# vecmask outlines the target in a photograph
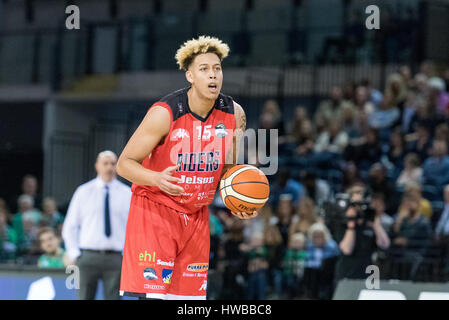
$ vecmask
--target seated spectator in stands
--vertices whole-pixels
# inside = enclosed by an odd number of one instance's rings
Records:
[[[384,97],[387,96],[387,104],[383,107],[388,106],[387,110],[388,109],[393,108],[398,108],[398,111],[402,110],[406,99],[407,93],[407,86],[402,75],[398,73],[393,73],[388,76],[386,86]]]
[[[312,268],[317,269],[321,267],[323,260],[337,256],[340,254],[337,243],[333,240],[326,226],[322,223],[318,222],[311,226],[308,231],[308,239],[306,247],[307,253],[307,262],[306,264],[307,268]]]
[[[314,299],[330,299],[333,289],[333,283],[335,263],[340,252],[336,243],[331,237],[329,232],[325,225],[321,223],[316,223],[309,229],[307,245],[306,244],[307,256],[306,267],[304,273],[303,282],[305,294],[306,297]]]
[[[288,295],[284,298],[291,299],[300,296],[301,292],[301,282],[304,272],[305,265],[307,260],[307,251],[305,250],[306,238],[302,232],[298,232],[290,235],[288,245],[287,251],[286,251],[282,261],[282,269],[283,275],[284,291]]]
[[[396,211],[399,204],[396,199],[395,188],[393,182],[388,179],[386,173],[386,169],[379,161],[371,166],[369,173],[369,187],[373,193],[383,193],[385,196],[386,212],[393,215]]]
[[[18,212],[14,216],[12,221],[12,225],[18,237],[19,249],[20,252],[27,251],[33,247],[33,241],[36,240],[38,223],[40,222],[42,217],[40,212],[34,208],[34,202],[33,198],[29,195],[23,194],[18,199]]]
[[[37,256],[39,252],[38,236],[39,228],[39,224],[40,220],[32,211],[28,211],[23,213],[22,217],[22,221],[23,231],[22,237],[19,236],[19,243],[21,252],[27,256],[25,261],[32,261],[28,263],[34,264],[34,260]]]
[[[310,198],[314,201],[317,207],[320,207],[323,202],[330,200],[331,192],[329,184],[325,180],[319,179],[313,171],[306,171],[302,178],[303,184],[305,188],[305,195]]]
[[[403,81],[406,88],[407,89],[409,89],[413,84],[412,73],[410,67],[407,65],[401,65],[399,69],[399,73],[401,76]]]
[[[291,122],[289,122],[287,130],[288,135],[286,138],[286,142],[291,142],[296,143],[301,140],[301,129],[305,121],[310,121],[307,110],[305,107],[301,106],[297,106],[294,113],[294,117]]]
[[[447,146],[449,143],[449,127],[447,123],[442,123],[438,125],[437,125],[434,131],[434,140],[438,140],[445,141]]]
[[[367,170],[371,165],[380,160],[382,153],[381,146],[378,135],[378,131],[373,128],[369,128],[362,138],[357,141],[352,142],[345,150],[345,159],[348,161],[353,161],[360,170]]]
[[[314,122],[317,122],[318,118],[322,119],[327,123],[334,121],[341,121],[342,113],[344,109],[349,109],[353,112],[355,112],[355,108],[352,102],[343,99],[343,92],[340,86],[332,86],[329,96],[329,99],[322,101],[319,105],[314,115]]]
[[[312,199],[308,197],[306,197],[301,200],[298,208],[297,213],[292,220],[289,232],[290,235],[300,232],[306,235],[310,227],[314,224],[318,222],[323,222],[317,215],[315,205]]]
[[[6,262],[10,260],[14,260],[16,257],[17,248],[18,244],[18,240],[17,235],[14,229],[8,225],[7,220],[7,213],[4,208],[0,208],[0,262]]]
[[[442,255],[444,268],[443,273],[444,271],[445,280],[448,281],[449,279],[449,185],[446,185],[444,189],[444,208],[439,220],[436,226],[435,231],[435,239],[437,244],[441,247],[442,251]]]
[[[406,270],[405,274],[405,279],[414,279],[417,270],[422,259],[423,254],[430,243],[432,232],[430,221],[419,212],[419,199],[409,193],[406,193],[403,198],[403,203],[393,226],[393,232],[392,249],[396,256],[401,259]]]
[[[433,214],[432,206],[430,201],[426,199],[422,196],[422,189],[420,184],[416,183],[410,183],[405,186],[405,193],[407,193],[416,198],[419,202],[419,207],[418,212],[425,217],[430,220]],[[401,207],[399,207],[398,212],[402,211],[401,210]]]
[[[321,152],[327,152],[341,154],[347,146],[348,142],[348,134],[344,131],[341,128],[340,122],[336,120],[329,122],[328,128],[317,137],[314,147],[314,152],[318,153]]]
[[[392,131],[390,136],[390,140],[389,149],[387,155],[389,162],[394,166],[396,170],[402,170],[404,166],[404,161],[406,149],[406,143],[405,138],[399,127],[398,127]]]
[[[394,102],[394,98],[388,95],[384,95],[380,107],[368,116],[369,125],[373,128],[377,129],[381,129],[390,128],[396,125],[400,118],[400,110]]]
[[[42,212],[42,224],[49,226],[56,231],[57,236],[61,235],[62,226],[64,221],[64,216],[58,211],[57,204],[55,199],[50,197],[43,198],[42,207],[43,211]]]
[[[262,112],[259,119],[259,129],[278,129],[278,136],[280,137],[285,135],[285,131],[283,123],[282,116],[279,105],[276,100],[270,99],[265,102],[263,108]]]
[[[422,184],[422,179],[423,171],[420,165],[420,160],[418,156],[414,153],[409,153],[405,156],[404,163],[404,168],[397,179],[396,184],[399,187],[404,187],[408,184]]]
[[[286,249],[283,244],[283,240],[278,228],[274,225],[267,224],[264,230],[264,244],[267,252],[268,270],[269,279],[270,284],[273,289],[272,292],[273,294],[271,298],[276,299],[280,298],[282,291],[282,260],[285,253]]]
[[[385,197],[383,193],[374,193],[371,198],[371,202],[370,205],[375,211],[375,216],[379,219],[381,224],[383,228],[386,232],[388,234],[390,234],[392,226],[394,223],[394,219],[389,215],[385,212]]]
[[[414,130],[413,125],[412,127],[414,117],[416,112],[417,106],[419,100],[417,96],[417,92],[416,89],[412,89],[408,91],[407,95],[407,99],[406,99],[401,117],[401,129],[404,134],[408,134],[413,132]]]
[[[313,151],[315,140],[315,135],[313,129],[312,122],[309,120],[304,120],[302,124],[302,127],[298,128],[298,132],[296,135],[296,142],[297,146],[296,151],[298,154],[303,156],[311,154]]]
[[[2,198],[0,198],[0,211],[2,211],[6,214],[7,220],[6,220],[7,222],[11,221],[12,217],[12,216],[10,212],[9,207],[6,201]]]
[[[247,297],[248,300],[264,300],[266,297],[267,284],[268,276],[268,253],[266,248],[264,245],[264,237],[262,233],[258,233],[253,235],[247,251],[248,261],[248,274]]]
[[[410,134],[405,137],[408,144],[407,148],[409,152],[417,153],[422,164],[429,156],[429,154],[432,144],[431,134],[429,126],[424,122],[419,122],[416,127],[416,132]]]
[[[343,174],[342,189],[345,190],[349,189],[355,183],[361,180],[360,174],[358,169],[356,165],[353,161],[347,161],[344,165],[342,169],[343,170]]]
[[[431,157],[425,160],[423,167],[423,176],[425,184],[430,184],[434,185],[438,187],[442,187],[449,182],[449,160],[446,141],[435,140],[432,147],[431,152]]]
[[[64,254],[64,250],[61,248],[60,241],[53,228],[49,227],[44,227],[39,230],[38,237],[37,237],[40,244],[40,249],[44,252],[39,258],[37,265],[41,268],[64,268],[63,258]]]
[[[433,77],[428,80],[429,95],[430,103],[434,105],[437,113],[444,116],[449,116],[449,93],[446,92],[446,87],[445,83],[442,78],[437,77]]]
[[[275,224],[279,230],[283,240],[283,245],[285,249],[287,247],[289,231],[292,222],[292,218],[294,210],[292,203],[292,198],[290,194],[282,194],[278,203],[276,214],[275,218],[271,222],[271,224]]]
[[[365,78],[360,81],[361,86],[365,87],[367,91],[368,99],[374,106],[375,108],[379,107],[383,97],[383,94],[378,90],[373,87],[369,79]]]
[[[22,194],[25,195],[29,195],[33,200],[34,205],[36,208],[40,208],[42,203],[42,197],[38,192],[38,181],[37,179],[34,175],[28,174],[23,177],[22,182]],[[14,202],[11,207],[12,209],[16,205],[19,197],[16,197],[16,198]],[[14,212],[19,211],[18,207],[16,207],[16,211],[12,211]]]
[[[276,182],[270,187],[272,188],[271,192],[270,201],[274,208],[276,207],[279,201],[280,195],[287,194],[291,195],[291,198],[293,206],[297,207],[300,201],[304,196],[305,191],[303,185],[299,182],[295,180],[290,177],[290,171],[287,169],[281,169],[278,175]]]
[[[377,109],[375,105],[372,101],[369,100],[369,93],[367,88],[363,86],[358,86],[356,90],[355,97],[355,107],[358,112],[362,112],[369,116],[371,114]]]

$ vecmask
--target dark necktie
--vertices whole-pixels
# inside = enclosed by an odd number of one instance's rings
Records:
[[[104,211],[105,219],[105,229],[104,231],[106,236],[109,237],[111,234],[110,212],[109,203],[109,188],[107,185],[105,186],[106,190]]]

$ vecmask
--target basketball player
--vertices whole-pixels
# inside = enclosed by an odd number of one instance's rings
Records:
[[[132,190],[133,194],[128,218],[122,268],[120,294],[150,299],[206,299],[206,293],[210,243],[208,206],[212,201],[221,176],[236,162],[236,147],[246,127],[246,118],[242,107],[221,92],[223,77],[221,62],[229,54],[229,47],[217,38],[202,36],[185,42],[178,50],[175,57],[180,69],[184,71],[189,87],[173,92],[152,105],[124,149],[118,161],[117,170],[119,174],[133,183]],[[256,217],[258,213],[254,211],[251,215],[243,212],[231,212],[243,220]]]

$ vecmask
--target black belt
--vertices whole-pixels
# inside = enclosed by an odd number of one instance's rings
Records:
[[[86,249],[80,249],[83,253],[83,251],[88,252],[90,252],[102,254],[119,254],[123,253],[121,251],[111,250],[102,250]]]

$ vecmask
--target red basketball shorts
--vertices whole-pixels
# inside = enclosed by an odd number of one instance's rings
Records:
[[[206,299],[207,275],[209,259],[210,241],[208,209],[206,206],[194,213],[188,215],[153,201],[145,197],[133,194],[127,223],[125,245],[123,256],[121,275],[120,295],[162,299]]]

